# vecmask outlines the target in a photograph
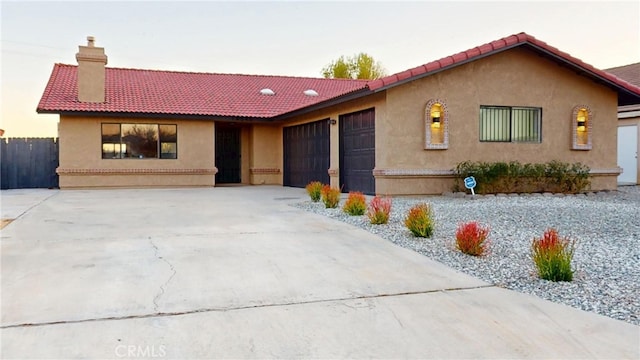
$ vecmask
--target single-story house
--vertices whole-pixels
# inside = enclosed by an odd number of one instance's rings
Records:
[[[619,184],[635,184],[640,185],[640,159],[637,154],[640,154],[640,102],[635,104],[619,106],[618,111],[618,165],[623,169],[623,173],[618,177]],[[636,63],[608,69],[606,71],[636,86],[640,86],[640,63]]]
[[[451,190],[454,180],[452,168],[462,161],[579,162],[591,167],[592,190],[615,189],[620,169],[617,165],[616,131],[618,107],[640,103],[640,88],[587,64],[527,34],[519,33],[401,72],[375,80],[359,80],[164,71],[107,67],[106,53],[89,36],[87,46],[80,46],[76,57],[79,65],[56,64],[36,111],[59,114],[60,188],[183,186],[214,186],[221,183],[268,184],[302,187],[314,179],[348,191],[360,191],[370,194],[437,194]]]

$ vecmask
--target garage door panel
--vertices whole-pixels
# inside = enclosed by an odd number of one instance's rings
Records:
[[[373,169],[375,165],[375,114],[374,109],[368,109],[363,111],[340,116],[340,182],[345,192],[352,191],[360,191],[367,194],[375,194],[375,181],[373,177]]]
[[[283,128],[284,136],[284,177],[283,181],[285,186],[304,187],[311,181],[320,181],[324,183],[329,183],[329,178],[328,171],[330,158],[329,147],[330,142],[329,133],[329,123],[327,119],[315,122]]]

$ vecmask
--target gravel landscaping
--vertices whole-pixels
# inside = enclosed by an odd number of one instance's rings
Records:
[[[640,186],[625,186],[616,191],[573,195],[531,194],[519,195],[478,196],[474,199],[461,193],[438,196],[408,197],[394,197],[391,217],[388,225],[371,225],[366,216],[349,216],[340,209],[325,209],[323,204],[307,201],[294,205],[299,208],[336,219],[370,231],[398,245],[415,251],[465,273],[475,276],[494,285],[538,296],[542,298],[631,323],[640,326]],[[573,262],[575,273],[573,282],[553,282],[539,279],[530,256],[531,241],[550,227],[556,228],[560,234],[578,240]],[[459,223],[475,220],[491,228],[489,254],[478,258],[463,254],[455,249],[455,230]],[[415,238],[404,226],[403,221],[410,207],[423,201],[432,206],[436,227],[432,238]]]

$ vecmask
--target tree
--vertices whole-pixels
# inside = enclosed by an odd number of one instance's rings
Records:
[[[339,78],[362,79],[376,79],[385,76],[385,71],[381,64],[373,59],[374,58],[365,53],[359,53],[359,54],[349,57],[342,56],[329,64],[322,69],[322,75],[326,78]]]

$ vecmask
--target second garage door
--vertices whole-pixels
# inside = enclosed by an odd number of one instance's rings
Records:
[[[374,108],[340,116],[340,181],[343,192],[358,191],[371,195],[375,194],[375,181],[373,175],[373,170],[375,166],[375,113]]]
[[[288,127],[283,129],[284,165],[283,182],[285,186],[300,187],[305,187],[310,181],[319,181],[327,185],[330,181],[328,171],[330,164],[330,148],[329,119]]]

